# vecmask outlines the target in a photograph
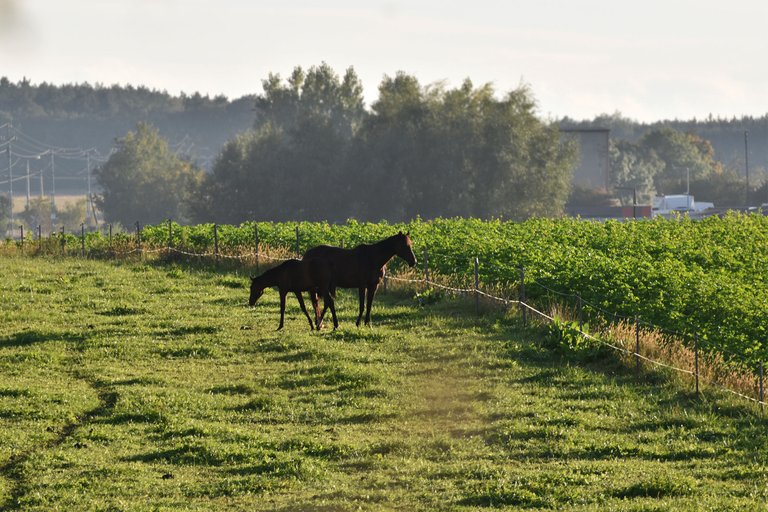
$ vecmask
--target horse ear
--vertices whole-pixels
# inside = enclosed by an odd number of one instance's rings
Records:
[[[403,232],[401,231],[399,231],[398,235],[402,236],[403,234]]]
[[[410,231],[408,231],[405,236],[410,237]]]

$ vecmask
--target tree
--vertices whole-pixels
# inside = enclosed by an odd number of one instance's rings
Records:
[[[193,197],[192,218],[198,222],[238,223],[248,220],[261,220],[274,221],[285,220],[290,209],[296,206],[290,188],[302,186],[301,180],[286,179],[290,174],[286,166],[286,157],[290,151],[285,134],[268,123],[259,129],[242,133],[226,144],[217,158],[212,171],[199,186]]]
[[[535,102],[525,86],[497,99],[491,85],[476,87],[467,79],[459,88],[449,90],[439,85],[422,87],[415,77],[403,73],[384,78],[379,88],[379,97],[368,114],[363,107],[362,88],[351,67],[341,80],[325,63],[306,72],[297,67],[285,83],[275,74],[263,82],[265,94],[257,100],[258,117],[252,132],[237,137],[224,147],[198,195],[197,220],[237,222],[252,219],[279,220],[299,219],[336,221],[355,216],[370,220],[400,221],[420,217],[460,216],[523,218],[533,215],[561,215],[570,189],[570,171],[576,149],[560,143],[558,129],[539,120],[535,114]]]
[[[137,221],[144,223],[157,223],[169,218],[181,221],[186,219],[185,207],[192,191],[202,178],[202,172],[188,162],[181,159],[171,152],[165,139],[161,138],[157,129],[146,123],[140,123],[135,131],[131,131],[118,142],[118,147],[105,164],[94,170],[94,175],[103,192],[97,198],[97,204],[104,214],[107,221],[130,225]]]
[[[685,133],[666,127],[647,132],[640,141],[640,147],[646,152],[649,158],[656,157],[662,163],[662,167],[654,174],[654,182],[656,190],[662,194],[679,193],[684,190],[688,180],[705,180],[712,174],[718,174],[723,172],[723,166],[714,159],[714,151],[710,143],[695,134]]]
[[[286,220],[299,218],[309,220],[345,220],[351,213],[350,184],[347,161],[355,135],[366,115],[364,107],[361,84],[353,68],[349,68],[341,79],[328,65],[324,63],[307,71],[297,66],[285,84],[279,75],[271,74],[263,83],[264,95],[258,97],[256,104],[257,116],[253,131],[240,135],[225,145],[217,159],[212,172],[205,181],[197,195],[201,203],[195,214],[195,219],[222,222],[239,222],[251,219]]]
[[[623,140],[610,139],[609,153],[611,172],[611,184],[615,187],[632,188],[637,191],[637,200],[641,203],[648,203],[655,194],[654,177],[664,168],[664,163],[658,158],[654,152],[648,152],[636,144]]]
[[[573,146],[560,144],[558,131],[535,117],[535,102],[527,88],[522,87],[497,100],[489,83],[476,89],[468,79],[458,89],[446,90],[441,87],[421,87],[414,77],[400,73],[393,78],[385,77],[379,89],[379,99],[372,107],[374,113],[362,131],[364,148],[362,152],[361,175],[369,183],[366,205],[374,205],[373,212],[393,220],[403,220],[417,216],[428,217],[466,215],[485,217],[523,218],[533,215],[561,215],[570,190],[570,169],[575,153]]]

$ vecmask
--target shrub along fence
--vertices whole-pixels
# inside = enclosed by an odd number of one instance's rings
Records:
[[[383,284],[385,292],[390,283],[448,294],[474,297],[475,311],[480,314],[484,301],[517,311],[523,324],[546,325],[560,347],[581,355],[588,355],[599,349],[611,349],[632,362],[639,378],[643,364],[663,368],[690,377],[693,391],[698,395],[704,382],[759,406],[762,414],[765,403],[764,388],[764,362],[757,364],[742,354],[726,349],[702,350],[698,336],[670,331],[642,320],[640,316],[627,317],[616,314],[583,299],[579,293],[566,293],[552,288],[526,273],[526,269],[520,266],[517,282],[501,286],[483,286],[480,277],[481,261],[477,256],[470,259],[471,274],[456,273],[451,275],[435,274],[430,263],[440,259],[458,259],[454,256],[423,249],[421,265],[415,272],[396,259],[390,262]],[[79,234],[67,233],[62,229],[44,238],[39,227],[31,233],[20,227],[19,238],[6,239],[5,254],[69,256],[101,258],[142,258],[146,257],[191,258],[211,261],[217,264],[224,260],[255,266],[257,273],[262,266],[301,256],[302,250],[321,243],[335,243],[343,247],[357,245],[365,240],[328,240],[328,233],[315,233],[295,227],[288,230],[285,224],[254,223],[249,239],[243,236],[243,230],[214,224],[196,226],[190,231],[170,222],[144,229],[137,221],[134,232],[113,232],[111,224],[103,231],[87,232],[82,225]],[[454,268],[466,267],[466,262],[451,261]],[[525,294],[534,288],[538,289],[534,298]],[[381,235],[391,234],[391,226]]]

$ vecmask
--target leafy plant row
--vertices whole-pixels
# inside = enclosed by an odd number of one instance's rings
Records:
[[[348,222],[344,224],[309,222],[287,223],[250,222],[237,226],[216,226],[219,250],[223,253],[253,252],[257,244],[302,252],[315,244],[354,245],[373,242],[401,231],[409,231],[421,266],[425,249],[431,271],[469,281],[475,256],[480,259],[480,281],[485,285],[512,287],[520,281],[520,267],[525,267],[526,295],[534,299],[556,294],[574,304],[578,293],[590,312],[640,318],[643,322],[680,334],[690,341],[697,335],[701,346],[755,365],[766,358],[768,303],[768,219],[760,215],[733,214],[694,221],[684,217],[674,220],[657,219],[632,222],[596,222],[573,219],[532,219],[522,223],[494,220],[460,219],[416,220],[406,224]],[[183,226],[171,223],[145,227],[142,231],[142,243],[147,247],[171,246],[193,252],[212,252],[214,244],[214,225]],[[110,242],[105,234],[92,233],[85,236],[88,250],[108,249]],[[135,235],[113,235],[111,246],[134,244]],[[69,235],[66,246],[79,248],[80,239]],[[394,262],[394,272],[403,263]]]
[[[692,219],[594,222],[575,219],[533,219],[522,223],[458,218],[427,221],[416,220],[406,224],[348,222],[344,224],[312,223],[247,223],[240,226],[218,226],[219,247],[223,250],[254,246],[257,230],[260,244],[296,249],[296,228],[299,232],[298,251],[323,243],[354,245],[373,242],[400,231],[410,231],[417,256],[421,261],[426,248],[431,271],[446,275],[471,277],[474,257],[480,260],[480,280],[487,285],[506,286],[518,284],[521,266],[525,268],[527,296],[534,298],[553,293],[577,294],[594,308],[628,317],[639,316],[642,321],[681,334],[690,341],[697,335],[702,346],[755,364],[767,356],[765,352],[768,285],[768,221],[764,216],[735,214],[693,221]],[[173,242],[198,250],[212,247],[213,225],[184,227],[173,225]],[[156,244],[167,244],[168,225],[146,228],[144,237]]]

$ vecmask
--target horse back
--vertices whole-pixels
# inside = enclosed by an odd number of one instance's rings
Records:
[[[323,245],[312,248],[306,251],[303,256],[303,260],[313,260],[318,259],[327,261],[332,264],[331,269],[333,275],[333,285],[345,288],[356,288],[368,286],[373,281],[377,281],[381,276],[381,270],[374,261],[371,246],[364,244],[351,249],[345,249],[338,247]]]

